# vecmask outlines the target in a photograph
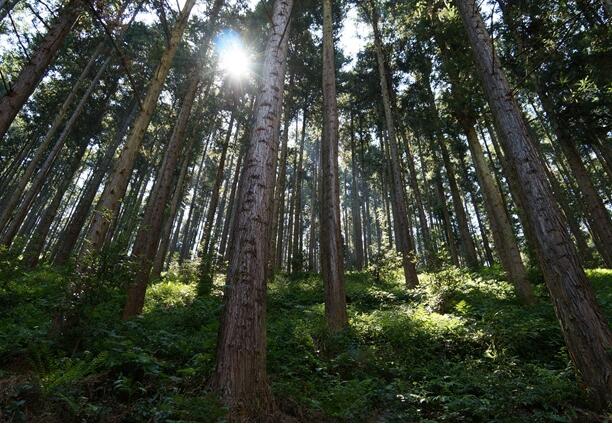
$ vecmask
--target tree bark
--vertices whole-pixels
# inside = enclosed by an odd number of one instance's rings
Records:
[[[122,152],[117,161],[110,178],[105,187],[100,200],[94,212],[93,220],[86,237],[86,241],[82,250],[81,255],[101,250],[111,223],[119,208],[121,200],[125,194],[138,152],[157,103],[160,93],[186,26],[195,0],[187,0],[177,19],[166,48],[154,73],[140,112],[131,130]]]
[[[344,284],[344,264],[341,233],[340,212],[338,156],[338,117],[332,19],[332,0],[323,0],[323,72],[322,76],[324,120],[321,141],[321,182],[320,187],[321,191],[320,226],[320,256],[322,276],[325,288],[325,312],[328,328],[334,332],[340,331],[348,325],[348,319],[346,309],[346,298]]]
[[[71,0],[62,10],[38,46],[37,50],[23,68],[11,88],[0,100],[0,141],[3,139],[15,117],[32,94],[42,79],[49,66],[53,62],[71,29],[76,22],[82,12],[83,6],[82,0]]]
[[[520,109],[490,44],[490,37],[473,0],[455,0],[469,39],[486,96],[508,152],[511,166],[515,169],[519,182],[520,193],[539,248],[544,276],[570,355],[586,386],[594,405],[604,409],[612,399],[612,360],[608,352],[612,347],[612,334],[600,310],[589,282],[581,266],[579,258],[567,230],[567,224],[555,200],[545,174],[544,167],[535,149],[535,142],[531,139]]]
[[[355,132],[353,124],[353,114],[351,110],[350,121],[350,130],[351,168],[351,212],[353,224],[353,241],[355,257],[355,268],[360,272],[364,266],[364,244],[362,224],[358,182],[357,181],[357,167],[355,142]]]
[[[32,201],[42,188],[47,176],[70,134],[95,88],[100,80],[112,58],[108,57],[90,83],[89,86],[71,115],[57,141],[49,152],[45,161],[41,166],[37,174],[18,207],[14,211],[11,222],[0,240],[0,243],[7,245],[11,244],[20,226],[28,211]]]
[[[551,99],[544,93],[540,93],[540,98],[547,116],[556,134],[557,141],[566,159],[570,169],[580,189],[585,214],[590,222],[590,226],[593,230],[593,241],[605,264],[608,268],[612,268],[612,222],[609,214],[602,200],[594,186],[588,172],[583,163],[575,143],[557,120]]]
[[[273,234],[276,238],[274,250],[274,260],[272,266],[272,271],[274,272],[282,267],[283,240],[284,230],[285,200],[286,178],[287,178],[288,142],[288,135],[290,120],[290,115],[286,109],[282,134],[281,135],[281,147],[279,163],[280,168],[275,187],[275,203],[277,210],[274,219],[274,229]]]
[[[268,233],[271,229],[271,217],[274,171],[277,151],[278,133],[278,123],[281,107],[280,101],[284,83],[289,32],[289,24],[293,0],[275,0],[271,21],[271,31],[263,57],[262,78],[256,103],[249,146],[245,159],[238,200],[240,207],[233,229],[233,244],[224,296],[225,301],[217,347],[217,360],[212,383],[229,409],[231,420],[244,420],[263,419],[274,414],[276,408],[269,388],[266,367],[266,273],[270,245]]]
[[[372,0],[369,0],[370,9],[369,13],[373,29],[379,76],[384,108],[385,120],[389,139],[390,163],[391,167],[390,178],[390,187],[393,195],[392,199],[396,234],[395,238],[398,250],[402,256],[402,260],[406,284],[410,289],[418,284],[418,277],[415,264],[414,249],[412,243],[408,225],[405,193],[402,185],[401,168],[399,161],[400,156],[397,141],[388,83],[387,78],[386,63],[382,46],[382,41],[378,25],[378,13]]]
[[[58,243],[58,248],[54,260],[54,265],[64,265],[69,258],[77,243],[80,234],[84,226],[96,194],[102,181],[107,173],[115,153],[118,147],[126,133],[138,107],[137,103],[133,101],[130,111],[117,131],[112,142],[108,145],[104,154],[99,161],[96,166],[92,177],[88,183]]]
[[[463,119],[459,120],[465,132],[479,182],[483,191],[485,206],[491,225],[492,235],[504,269],[509,279],[514,285],[518,296],[522,303],[529,305],[535,303],[535,297],[520,255],[520,250],[514,235],[513,230],[503,204],[501,192],[496,185],[491,172],[486,162],[482,148],[478,140],[474,124]]]

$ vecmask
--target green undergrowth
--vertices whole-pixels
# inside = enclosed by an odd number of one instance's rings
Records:
[[[493,268],[474,275],[454,268],[434,274],[422,274],[419,288],[407,291],[397,273],[347,273],[346,279],[350,329],[332,336],[325,329],[322,281],[317,275],[278,276],[269,284],[268,309],[268,369],[271,386],[282,413],[298,421],[566,421],[606,419],[590,412],[576,381],[554,313],[543,287],[538,285],[539,304],[526,308],[519,305],[509,284]],[[198,297],[195,273],[173,269],[164,280],[149,287],[143,316],[123,323],[120,319],[124,273],[114,272],[100,277],[91,299],[77,310],[80,318],[67,334],[55,335],[53,322],[58,310],[66,310],[66,293],[75,276],[62,270],[45,267],[27,273],[15,268],[0,277],[0,421],[223,421],[226,413],[206,384],[213,369],[223,278],[217,277],[211,296]],[[612,270],[597,269],[587,272],[608,319],[612,316]]]

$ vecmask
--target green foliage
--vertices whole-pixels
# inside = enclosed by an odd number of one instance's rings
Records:
[[[475,274],[452,268],[421,276],[421,286],[409,291],[390,267],[384,280],[368,272],[346,274],[350,328],[339,334],[330,334],[325,326],[323,284],[317,275],[276,276],[269,284],[268,311],[268,369],[272,390],[283,413],[302,421],[541,421],[602,420],[589,412],[575,379],[551,305],[540,289],[540,303],[530,308],[520,307],[511,285],[501,279],[499,270],[494,269]],[[104,302],[89,311],[79,325],[80,338],[67,341],[50,332],[53,312],[66,301],[66,290],[77,278],[69,272],[43,267],[31,272],[18,272],[1,284],[0,353],[5,359],[1,372],[0,406],[3,419],[14,421],[222,421],[226,412],[206,386],[213,369],[221,301],[221,275],[215,279],[215,290],[207,297],[197,297],[197,274],[172,270],[165,279],[149,287],[143,316],[126,322],[119,320],[122,297],[119,288],[124,283],[104,274]],[[587,272],[608,318],[612,311],[612,271],[598,269]]]

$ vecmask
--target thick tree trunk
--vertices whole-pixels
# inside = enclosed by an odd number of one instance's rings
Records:
[[[217,360],[212,383],[229,409],[231,421],[265,419],[276,411],[268,383],[266,368],[266,271],[269,253],[269,234],[272,222],[271,211],[278,137],[278,121],[281,109],[279,93],[283,90],[288,46],[290,16],[293,0],[276,0],[272,14],[271,31],[263,57],[262,78],[254,112],[253,125],[237,200],[240,206],[233,228],[233,244],[224,296],[225,302],[217,346]]]
[[[143,102],[141,111],[135,121],[121,154],[107,183],[94,213],[93,220],[86,237],[86,241],[81,255],[100,250],[103,246],[110,225],[118,210],[126,191],[138,152],[156,106],[160,93],[186,26],[195,0],[187,0],[177,19],[166,48],[154,73]]]
[[[65,39],[81,13],[83,8],[83,0],[71,0],[61,11],[59,17],[55,20],[31,57],[22,70],[10,89],[0,100],[0,141],[3,139],[15,117],[32,94],[43,77],[49,66],[54,60]]]
[[[409,230],[406,205],[406,198],[402,182],[400,158],[396,135],[395,127],[387,78],[386,63],[382,46],[382,41],[378,25],[378,13],[372,0],[370,0],[370,14],[373,30],[380,82],[384,108],[385,118],[389,140],[390,162],[391,167],[390,174],[390,188],[393,194],[392,199],[396,234],[395,238],[398,250],[401,253],[406,285],[410,287],[414,287],[419,283],[415,263],[414,251]]]
[[[581,266],[579,258],[567,230],[567,225],[550,188],[543,165],[535,149],[535,142],[531,140],[522,114],[490,44],[490,37],[473,0],[456,0],[471,45],[484,90],[507,151],[510,163],[516,172],[528,219],[532,225],[538,246],[545,280],[571,357],[595,405],[604,409],[612,399],[612,360],[608,352],[612,347],[612,334],[600,310],[589,282]]]
[[[339,177],[338,162],[338,117],[332,20],[332,5],[331,0],[323,0],[323,72],[322,76],[324,120],[321,141],[321,191],[320,198],[321,202],[320,215],[320,256],[322,276],[325,287],[325,312],[328,328],[332,331],[340,331],[349,324],[346,309],[346,298],[344,284],[344,265],[340,221]]]

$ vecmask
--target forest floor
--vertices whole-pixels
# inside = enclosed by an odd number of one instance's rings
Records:
[[[536,285],[540,303],[530,308],[518,305],[511,287],[494,268],[475,274],[453,269],[421,276],[421,287],[406,291],[398,275],[390,271],[376,278],[370,273],[347,273],[346,280],[349,305],[350,329],[337,336],[325,332],[322,282],[316,275],[279,276],[269,285],[268,310],[268,371],[273,393],[282,412],[296,421],[601,421],[611,417],[590,413],[574,375],[553,310],[541,284]],[[50,333],[53,314],[66,303],[66,285],[71,277],[49,267],[30,272],[11,271],[0,276],[0,421],[223,421],[225,412],[205,385],[214,365],[216,336],[221,305],[221,277],[212,296],[198,298],[192,272],[171,273],[161,282],[149,287],[144,315],[128,322],[119,321],[122,297],[116,282],[122,275],[96,276],[96,288],[75,313],[80,318],[62,338]],[[609,320],[612,316],[612,270],[595,269],[587,272]]]

